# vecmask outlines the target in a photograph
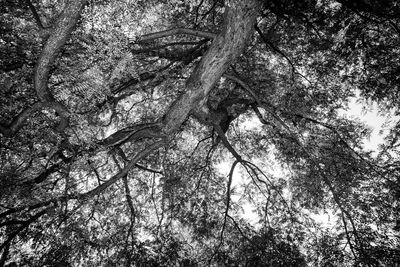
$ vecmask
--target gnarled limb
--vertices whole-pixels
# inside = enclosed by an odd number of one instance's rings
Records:
[[[58,19],[47,41],[37,62],[34,74],[34,87],[38,97],[43,102],[53,102],[54,98],[48,89],[48,83],[50,70],[57,56],[64,44],[65,44],[77,23],[86,0],[71,0],[66,3],[64,10]]]
[[[27,108],[20,113],[8,126],[0,125],[0,132],[6,136],[10,136],[16,133],[27,119],[35,112],[45,108],[49,108],[54,109],[61,118],[61,121],[58,128],[59,131],[63,131],[68,125],[68,120],[69,112],[65,106],[55,100],[53,96],[48,89],[48,82],[50,75],[50,70],[56,58],[64,44],[65,44],[76,25],[80,16],[82,10],[87,0],[71,0],[66,3],[64,10],[58,19],[50,35],[45,44],[37,62],[34,73],[34,87],[40,102],[36,103],[31,107]]]
[[[183,94],[172,104],[164,117],[164,125],[163,130],[165,134],[170,135],[176,131],[194,108],[205,104],[208,95],[210,91],[219,80],[228,67],[241,53],[252,31],[257,12],[258,1],[254,0],[249,1],[231,0],[226,3],[227,6],[225,16],[224,26],[222,32],[215,37],[211,46],[189,78],[186,83],[186,93]]]
[[[48,83],[50,70],[57,56],[64,44],[65,44],[77,23],[86,0],[71,0],[66,3],[65,9],[58,19],[44,47],[35,67],[34,78],[34,87],[38,97],[41,102],[46,103],[55,110],[61,117],[61,122],[58,130],[61,131],[68,125],[68,117],[69,113],[66,107],[54,100],[54,98],[48,89]]]

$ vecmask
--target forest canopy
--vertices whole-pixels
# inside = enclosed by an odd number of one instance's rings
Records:
[[[396,1],[360,0],[192,0],[112,0],[1,0],[0,11],[0,266],[397,266],[400,262],[400,87],[400,3]],[[358,118],[345,116],[355,100],[367,110],[373,106],[388,120],[382,133],[383,141],[375,151],[366,146],[372,130]]]

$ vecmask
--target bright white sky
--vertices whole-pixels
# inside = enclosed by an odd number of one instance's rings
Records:
[[[367,124],[372,130],[371,137],[367,140],[365,140],[364,147],[369,150],[377,151],[379,144],[383,144],[384,140],[384,136],[387,134],[388,130],[395,120],[399,120],[400,118],[395,116],[391,113],[387,115],[378,114],[378,105],[375,103],[367,104],[368,109],[363,109],[363,103],[357,102],[357,98],[353,98],[349,105],[349,110],[340,112],[340,115],[349,118],[358,119],[363,122]]]

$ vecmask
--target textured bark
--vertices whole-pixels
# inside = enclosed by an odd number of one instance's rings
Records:
[[[71,0],[66,3],[64,11],[60,16],[47,41],[38,60],[35,70],[34,79],[34,86],[39,98],[42,102],[48,102],[53,101],[53,97],[48,90],[48,82],[50,69],[52,66],[58,54],[63,46],[66,42],[78,21],[83,7],[87,0]]]
[[[38,97],[41,102],[45,103],[56,111],[61,116],[61,121],[58,130],[61,131],[67,127],[69,113],[66,107],[65,107],[60,103],[54,100],[54,98],[48,89],[48,83],[50,70],[57,56],[74,29],[77,23],[86,0],[71,0],[67,2],[63,12],[58,19],[43,49],[36,66],[34,76],[34,87]]]
[[[258,8],[258,1],[254,0],[232,0],[226,2],[226,9],[224,25],[222,32],[215,37],[211,46],[202,59],[186,83],[186,92],[182,95],[171,105],[164,118],[164,133],[168,135],[172,134],[177,131],[192,110],[196,107],[203,106],[210,91],[219,80],[228,67],[241,53],[253,29]]]
[[[141,36],[138,42],[146,42],[150,41],[164,37],[173,35],[184,34],[211,39],[214,39],[216,35],[214,33],[201,31],[197,30],[182,28],[177,28],[173,29],[167,30]]]
[[[55,110],[61,117],[61,121],[58,130],[61,131],[68,125],[68,120],[69,112],[62,104],[54,100],[54,98],[48,89],[48,83],[50,70],[55,60],[61,49],[66,42],[77,23],[84,5],[88,0],[71,0],[66,3],[63,13],[59,17],[50,34],[43,48],[36,65],[34,75],[34,87],[40,102],[36,103],[31,107],[25,109],[8,125],[0,125],[0,133],[6,136],[11,136],[17,132],[28,118],[35,112],[44,108],[50,108]]]

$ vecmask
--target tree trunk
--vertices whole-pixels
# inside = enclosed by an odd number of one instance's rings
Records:
[[[170,107],[165,116],[164,121],[164,133],[169,135],[177,131],[189,114],[194,108],[204,106],[210,91],[219,80],[228,67],[241,54],[244,47],[252,32],[258,9],[258,1],[254,0],[231,0],[226,2],[225,18],[222,32],[216,36],[211,46],[186,82],[186,92],[179,97]]]

